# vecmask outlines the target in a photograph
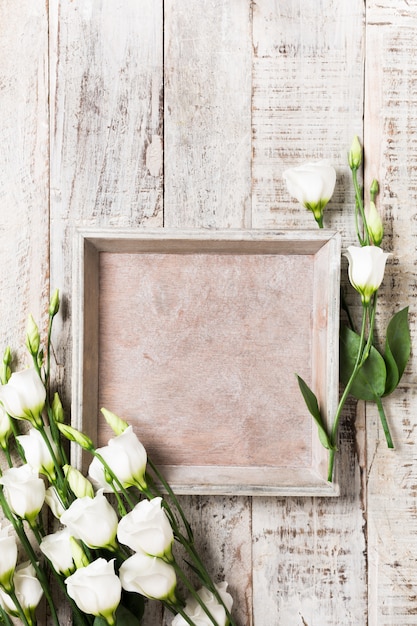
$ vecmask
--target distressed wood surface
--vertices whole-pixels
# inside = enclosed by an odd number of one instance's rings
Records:
[[[379,197],[379,205],[386,227],[387,247],[392,253],[382,291],[383,311],[379,323],[383,329],[392,313],[410,304],[410,321],[414,354],[416,349],[416,319],[414,302],[416,295],[416,226],[417,155],[415,138],[417,129],[416,110],[417,95],[416,80],[417,45],[415,35],[417,27],[417,7],[415,3],[370,0],[367,9],[367,20],[366,143],[369,155],[367,170],[367,181],[377,176],[383,185]],[[413,355],[400,386],[384,403],[395,446],[395,451],[387,449],[377,412],[373,406],[367,406],[367,458],[369,597],[369,626],[404,626],[416,623],[417,607],[415,551],[416,553],[416,472],[417,462],[416,447],[417,407],[415,361]]]
[[[42,318],[50,283],[64,294],[62,317],[57,325],[55,378],[68,408],[70,404],[72,246],[76,227],[285,228],[315,228],[310,215],[289,198],[282,180],[282,171],[302,161],[329,157],[336,166],[339,181],[326,213],[325,226],[342,232],[344,246],[353,242],[352,195],[345,155],[354,133],[365,137],[366,158],[365,181],[376,177],[385,184],[378,200],[386,223],[386,244],[393,253],[381,293],[380,328],[392,313],[413,301],[415,291],[416,205],[416,51],[417,8],[414,2],[391,0],[309,0],[301,4],[292,0],[199,0],[51,1],[47,10],[44,0],[0,0],[2,35],[0,39],[1,169],[0,251],[2,262],[1,336],[3,345],[21,346],[27,314]],[[340,498],[184,497],[183,501],[212,572],[230,581],[238,626],[405,626],[416,622],[415,555],[416,493],[416,389],[412,360],[400,388],[386,404],[397,450],[386,450],[374,408],[350,403],[344,414],[340,436]],[[144,626],[169,625],[171,618],[150,602]],[[416,338],[414,306],[410,312],[413,346]],[[69,624],[69,616],[62,613],[61,624]]]

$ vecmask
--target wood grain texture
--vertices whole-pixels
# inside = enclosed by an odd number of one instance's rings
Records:
[[[21,2],[17,8],[4,1],[0,3],[0,18],[3,33],[0,39],[0,101],[1,105],[0,134],[2,150],[0,156],[0,182],[1,198],[0,221],[0,245],[2,264],[0,275],[1,296],[0,301],[1,338],[0,353],[8,345],[15,351],[23,364],[28,363],[27,353],[23,349],[27,316],[32,313],[42,328],[46,320],[44,316],[45,304],[48,300],[49,247],[49,121],[48,98],[48,25],[44,2],[36,1]]]
[[[0,1],[0,80],[2,157],[1,168],[0,254],[2,259],[0,315],[2,343],[20,347],[28,311],[41,318],[50,286],[60,288],[64,297],[62,315],[57,325],[55,378],[68,407],[70,397],[72,244],[76,227],[164,227],[227,228],[315,228],[310,215],[287,196],[281,171],[308,159],[330,158],[339,172],[336,192],[325,214],[325,226],[342,231],[344,246],[354,240],[353,199],[345,155],[355,132],[366,139],[365,182],[377,177],[384,184],[378,201],[386,226],[386,247],[392,252],[381,294],[380,335],[390,314],[409,303],[412,337],[416,347],[416,318],[413,304],[416,291],[416,49],[417,7],[407,0],[312,0],[302,3],[291,0],[198,0],[52,1],[47,9],[44,0]],[[340,436],[340,499],[307,498],[185,497],[183,502],[211,571],[230,581],[238,626],[406,626],[416,622],[415,556],[416,494],[416,385],[413,358],[399,390],[385,403],[397,449],[386,451],[374,407],[351,403],[345,411]],[[149,603],[144,626],[167,626],[172,621],[157,604]],[[61,624],[69,624],[69,614],[62,614]],[[363,59],[367,63],[364,95]],[[345,263],[341,274],[346,285]]]
[[[415,217],[417,178],[415,165],[417,156],[415,137],[417,132],[416,107],[417,100],[416,71],[417,50],[415,36],[417,25],[417,8],[414,3],[371,2],[367,8],[367,64],[365,138],[369,161],[367,176],[369,182],[374,176],[382,182],[378,205],[386,225],[385,246],[392,253],[381,292],[381,308],[383,312],[379,320],[380,327],[384,328],[390,316],[404,306],[410,305],[410,322],[414,354],[416,349],[416,322],[414,301],[416,296],[416,242],[417,230]],[[396,450],[388,450],[375,408],[367,404],[368,510],[369,602],[369,626],[403,626],[415,623],[417,610],[415,575],[416,475],[416,405],[415,354],[410,362],[400,386],[384,403]]]

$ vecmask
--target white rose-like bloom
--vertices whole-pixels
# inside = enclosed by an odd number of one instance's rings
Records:
[[[96,452],[100,454],[120,481],[124,487],[136,486],[143,487],[147,484],[144,477],[146,468],[147,458],[146,450],[133,431],[132,426],[129,426],[124,432],[116,437],[110,439],[107,446],[97,449]],[[98,487],[111,492],[112,490],[105,478],[104,468],[101,462],[95,457],[90,465],[88,473],[92,480]]]
[[[228,623],[228,618],[225,609],[218,601],[212,592],[210,592],[207,588],[203,587],[197,593],[217,622],[218,626],[226,626]],[[191,619],[196,626],[211,626],[212,622],[195,598],[191,596],[187,600],[184,611]],[[227,582],[224,581],[215,586],[218,592],[229,612],[231,612],[233,602],[233,598],[227,591]],[[172,626],[187,626],[187,622],[179,613],[172,622]]]
[[[16,372],[12,374],[7,384],[0,386],[0,400],[9,415],[18,419],[28,420],[37,427],[42,423],[41,413],[44,407],[46,395],[46,389],[37,372],[34,368],[29,368],[20,372]]]
[[[35,611],[42,597],[43,593],[41,585],[36,576],[35,570],[33,566],[30,562],[26,562],[17,567],[14,574],[14,580],[15,592],[26,617],[30,623],[36,623],[35,616]],[[0,589],[2,603],[6,611],[11,615],[16,617],[19,615],[14,603],[10,597]]]
[[[120,602],[121,594],[121,583],[114,570],[114,559],[108,562],[103,558],[99,558],[90,564],[75,571],[72,575],[65,579],[68,594],[75,602],[80,609],[85,613],[104,618],[110,624],[114,624],[114,614]]]
[[[138,503],[131,512],[130,512],[119,521],[117,536],[119,541],[129,547],[136,552],[143,552],[149,555],[161,557],[165,556],[170,560],[172,553],[172,545],[174,541],[173,531],[165,511],[162,506],[162,498],[158,497],[149,500],[144,500]]]
[[[345,255],[347,257],[349,264],[348,272],[350,281],[353,287],[360,293],[363,305],[369,305],[371,297],[378,289],[383,280],[386,262],[390,254],[385,252],[380,248],[376,246],[365,246],[361,247],[353,246],[349,246]]]
[[[15,535],[9,535],[9,531],[13,529],[12,525],[9,525],[0,530],[0,586],[7,591],[8,590],[12,589],[12,581],[17,561],[17,544]]]
[[[92,549],[103,548],[112,549],[116,547],[116,537],[118,521],[117,515],[113,508],[100,490],[94,498],[86,497],[76,499],[70,506],[61,516],[60,520],[63,525],[67,526],[71,534],[77,539],[79,539]]]
[[[323,160],[315,163],[309,163],[296,167],[288,169],[283,173],[283,177],[290,195],[296,198],[300,204],[313,212],[315,218],[319,223],[322,219],[323,210],[333,195],[336,181],[336,172],[333,166],[330,165],[328,161]]]
[[[52,479],[55,477],[55,469],[53,460],[50,452],[40,432],[34,428],[29,431],[28,435],[21,435],[17,437],[24,450],[27,463],[36,471],[43,474]],[[52,438],[50,426],[44,428],[46,434],[56,458],[59,456],[58,449]]]
[[[49,560],[52,564],[56,572],[69,576],[75,568],[70,540],[71,534],[69,530],[65,528],[54,533],[43,537],[39,546],[41,551]]]
[[[35,519],[42,507],[45,499],[45,486],[43,481],[33,469],[28,464],[18,467],[13,467],[6,470],[0,478],[0,482],[4,487],[5,496],[10,507],[16,515],[29,521],[33,521]]]
[[[119,575],[123,588],[127,591],[135,592],[143,595],[148,598],[162,600],[166,599],[175,603],[176,575],[173,566],[156,557],[152,557],[146,554],[137,553],[124,561],[119,570]]]

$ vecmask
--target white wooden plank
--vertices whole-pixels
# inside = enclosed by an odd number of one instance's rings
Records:
[[[283,170],[309,160],[330,159],[337,171],[337,184],[334,196],[325,213],[325,224],[342,231],[344,246],[354,242],[353,196],[347,164],[347,152],[354,134],[362,134],[363,32],[363,3],[325,1],[300,3],[290,1],[269,1],[253,5],[253,205],[252,222],[255,227],[316,228],[312,216],[289,196],[282,178]],[[273,500],[253,499],[253,535],[254,625],[272,623],[280,626],[365,624],[367,619],[364,514],[365,501],[358,458],[364,463],[362,422],[356,421],[357,438],[355,432],[355,404],[344,413],[340,435],[340,451],[337,462],[340,479],[341,498],[335,500],[286,498]]]
[[[367,181],[378,177],[382,186],[377,203],[384,219],[386,233],[383,245],[394,254],[388,264],[380,299],[381,314],[377,324],[383,329],[391,314],[409,304],[413,350],[417,345],[414,307],[416,274],[415,267],[415,244],[416,234],[415,209],[417,182],[415,167],[416,104],[417,96],[415,85],[417,9],[413,3],[395,3],[388,0],[381,2],[369,2],[367,8],[367,64],[365,136],[368,159]],[[387,449],[377,412],[373,406],[367,406],[368,507],[369,597],[369,626],[403,626],[415,624],[417,608],[415,589],[416,459],[416,443],[415,439],[417,398],[413,372],[415,365],[413,356],[399,388],[384,403],[395,446],[394,450]]]
[[[220,228],[250,226],[251,160],[251,69],[250,2],[246,0],[217,0],[213,2],[167,0],[165,4],[165,220],[166,226]]]
[[[346,217],[346,209],[352,205],[353,197],[347,164],[347,153],[354,135],[362,133],[363,37],[363,1],[341,2],[337,0],[322,0],[299,3],[292,0],[269,0],[253,5],[253,44],[254,52],[253,81],[253,227],[315,228],[311,214],[290,197],[282,178],[283,170],[307,161],[329,159],[337,170],[338,180],[334,196],[326,210],[325,227],[338,229],[350,238],[354,235],[354,222]]]
[[[1,336],[0,353],[8,345],[17,352],[23,364],[28,364],[27,351],[23,349],[27,316],[31,312],[42,326],[46,321],[44,314],[49,295],[48,268],[48,221],[49,201],[48,182],[49,178],[48,93],[48,71],[47,44],[48,28],[44,2],[37,0],[27,0],[14,6],[4,1],[0,3],[0,18],[2,33],[0,40],[0,100],[1,104],[0,135],[2,149],[0,155],[0,187],[1,193],[0,228],[0,254],[1,258],[0,287],[2,295],[0,302]]]

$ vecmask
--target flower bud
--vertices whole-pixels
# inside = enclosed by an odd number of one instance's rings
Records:
[[[75,442],[83,448],[83,449],[91,451],[95,449],[92,440],[88,436],[69,425],[60,423],[58,423],[57,426],[61,433],[69,440]]]
[[[94,490],[92,485],[84,476],[80,471],[73,467],[69,465],[63,465],[63,471],[65,476],[72,491],[77,498],[87,497],[94,498]]]
[[[45,493],[45,501],[48,506],[55,517],[59,520],[65,509],[61,499],[57,491],[54,486],[50,486]]]
[[[13,431],[12,432],[12,428],[10,418],[4,408],[0,404],[0,445],[3,450],[6,450],[8,444],[8,440]]]
[[[379,184],[377,180],[375,179],[373,179],[373,180],[370,187],[370,192],[371,200],[374,201],[376,196],[379,192]]]
[[[4,384],[3,385],[7,383],[11,375],[11,370],[10,366],[12,359],[10,347],[6,347],[3,357],[3,361],[1,375],[1,384]]]
[[[362,148],[359,141],[359,138],[355,135],[353,140],[351,146],[348,156],[348,160],[349,166],[351,170],[356,170],[360,167],[362,160]]]
[[[26,340],[25,344],[29,351],[32,356],[37,356],[39,351],[40,343],[40,337],[38,327],[32,315],[29,315],[27,324],[26,333]]]
[[[372,200],[366,210],[366,221],[368,232],[373,244],[376,246],[380,245],[382,241],[384,232],[383,225],[381,218],[374,202]]]
[[[107,423],[112,429],[115,434],[118,435],[122,434],[129,426],[127,422],[123,420],[113,413],[102,407],[101,411]]]
[[[59,309],[60,304],[59,297],[59,291],[60,290],[56,289],[53,294],[51,298],[49,307],[48,312],[50,317],[54,317],[57,313]]]
[[[35,429],[30,429],[29,434],[16,437],[24,451],[26,460],[33,470],[47,476],[52,481],[56,478],[55,469],[55,465],[49,448],[43,437],[39,431]],[[57,446],[52,438],[50,427],[44,427],[44,432],[49,442],[56,459],[60,460]]]
[[[80,542],[74,537],[70,535],[70,544],[73,561],[77,570],[78,569],[88,566],[89,562],[88,558]]]
[[[63,408],[58,392],[55,392],[52,404],[52,411],[54,419],[56,423],[63,423],[65,418]]]

